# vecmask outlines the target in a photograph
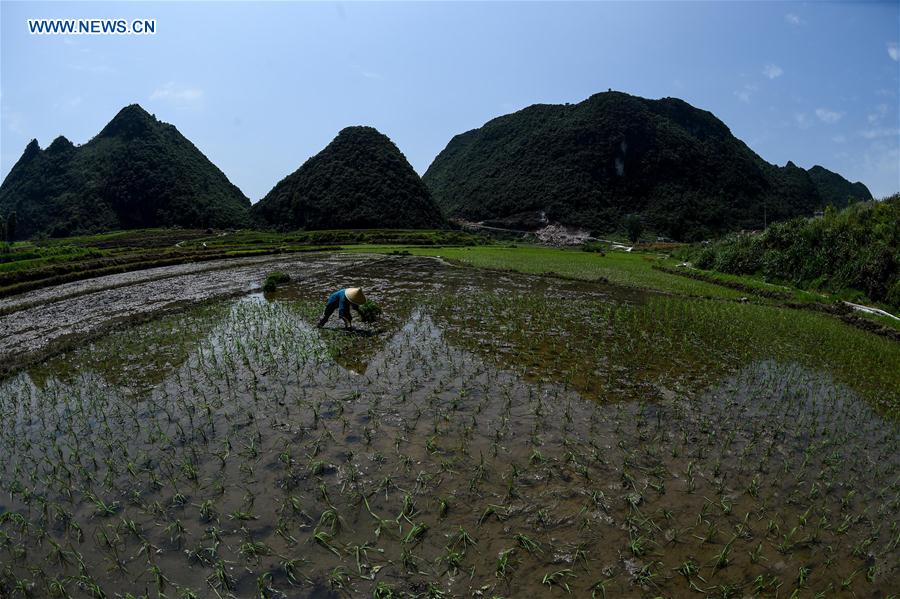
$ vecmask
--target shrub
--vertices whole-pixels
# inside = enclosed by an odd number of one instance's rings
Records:
[[[636,214],[628,214],[623,219],[622,223],[628,238],[632,243],[636,243],[643,232],[643,224],[640,216]]]
[[[607,248],[606,244],[600,242],[592,241],[584,243],[581,247],[582,251],[588,252],[597,253],[601,255],[605,255],[605,251]]]
[[[716,258],[716,252],[712,247],[706,246],[697,254],[693,264],[698,268],[707,270],[715,268]]]
[[[800,218],[771,225],[762,234],[754,236],[729,236],[709,246],[695,249],[692,255],[696,267],[736,274],[761,273],[767,280],[788,282],[801,287],[826,290],[846,296],[853,292],[863,292],[872,300],[885,302],[893,306],[900,306],[900,292],[897,288],[900,275],[900,198],[900,194],[879,201],[854,204],[839,212],[830,209],[825,218],[813,219]]]
[[[718,271],[734,274],[746,274],[755,272],[761,267],[761,245],[757,238],[741,236],[728,243],[723,244],[716,251],[714,267]]]
[[[889,304],[895,306],[900,306],[900,276],[893,281],[893,282],[885,300]]]
[[[290,281],[289,275],[278,271],[270,273],[265,280],[262,288],[264,292],[270,292],[276,290],[279,285],[284,284]]]
[[[854,270],[855,275],[850,284],[854,287],[863,291],[871,298],[883,298],[887,297],[891,280],[897,276],[898,270],[898,265],[893,254],[889,248],[881,243],[865,248],[857,258]]]

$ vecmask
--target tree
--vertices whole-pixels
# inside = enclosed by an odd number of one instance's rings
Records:
[[[8,216],[6,220],[5,233],[5,238],[10,244],[14,242],[16,235],[16,228],[17,220],[15,212],[11,212]]]
[[[636,214],[630,214],[624,217],[623,222],[624,227],[629,240],[633,243],[636,243],[640,237],[643,231],[643,225],[640,216]]]

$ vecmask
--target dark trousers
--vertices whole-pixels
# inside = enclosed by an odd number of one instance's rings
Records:
[[[331,301],[326,303],[324,313],[319,321],[318,326],[321,327],[328,321],[330,317],[339,307],[339,301]],[[351,320],[350,309],[345,309],[346,314],[338,314],[347,320]]]
[[[337,308],[337,306],[330,303],[326,305],[325,310],[323,315],[319,321],[319,326],[323,326],[329,319],[332,314],[334,313]]]

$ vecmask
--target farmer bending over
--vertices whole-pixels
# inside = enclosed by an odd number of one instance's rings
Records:
[[[337,310],[340,318],[344,322],[345,328],[352,328],[352,319],[350,307],[359,311],[359,306],[365,303],[366,299],[361,289],[359,287],[342,289],[331,294],[327,300],[324,313],[318,323],[318,327],[323,327],[330,317],[333,312]]]

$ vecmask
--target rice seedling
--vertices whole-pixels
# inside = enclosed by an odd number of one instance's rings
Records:
[[[303,583],[302,575],[299,569],[303,562],[301,559],[290,559],[281,561],[280,566],[290,584],[297,586]]]
[[[321,546],[328,550],[332,553],[341,558],[341,552],[332,543],[334,537],[323,531],[313,533],[313,540]]]
[[[410,544],[414,545],[420,542],[422,538],[428,530],[428,525],[424,523],[420,522],[414,524],[402,541],[405,544]]]
[[[376,584],[372,594],[374,599],[392,599],[396,597],[394,590],[391,586],[384,582],[382,580]]]
[[[375,302],[371,300],[368,300],[359,307],[360,316],[363,322],[368,323],[374,323],[382,313],[382,308]]]
[[[881,371],[898,364],[895,349],[813,316],[782,316],[774,307],[655,296],[539,277],[496,276],[404,258],[446,289],[467,291],[448,295],[424,289],[408,297],[409,277],[388,264],[347,273],[378,280],[386,309],[366,336],[323,335],[314,327],[329,281],[312,276],[273,295],[234,299],[130,327],[0,382],[0,491],[0,594],[113,597],[138,587],[169,596],[294,596],[318,588],[353,596],[545,595],[553,592],[595,597],[640,596],[831,595],[839,591],[887,597],[898,576],[897,478],[900,437],[886,409],[897,382],[863,364],[863,356],[882,355]]]
[[[510,576],[515,566],[515,548],[509,548],[501,551],[498,555],[495,568],[495,573],[498,578],[505,579]]]
[[[721,551],[714,556],[713,564],[714,570],[719,570],[726,567],[731,563],[731,558],[730,556],[734,538],[723,547]]]
[[[270,555],[272,552],[271,548],[266,544],[262,542],[247,541],[241,544],[239,548],[239,554],[246,559],[255,561],[258,565],[260,557]]]
[[[568,593],[572,593],[567,580],[567,579],[576,577],[574,573],[571,569],[564,569],[546,573],[542,579],[542,584],[549,586],[557,586],[562,588]]]

